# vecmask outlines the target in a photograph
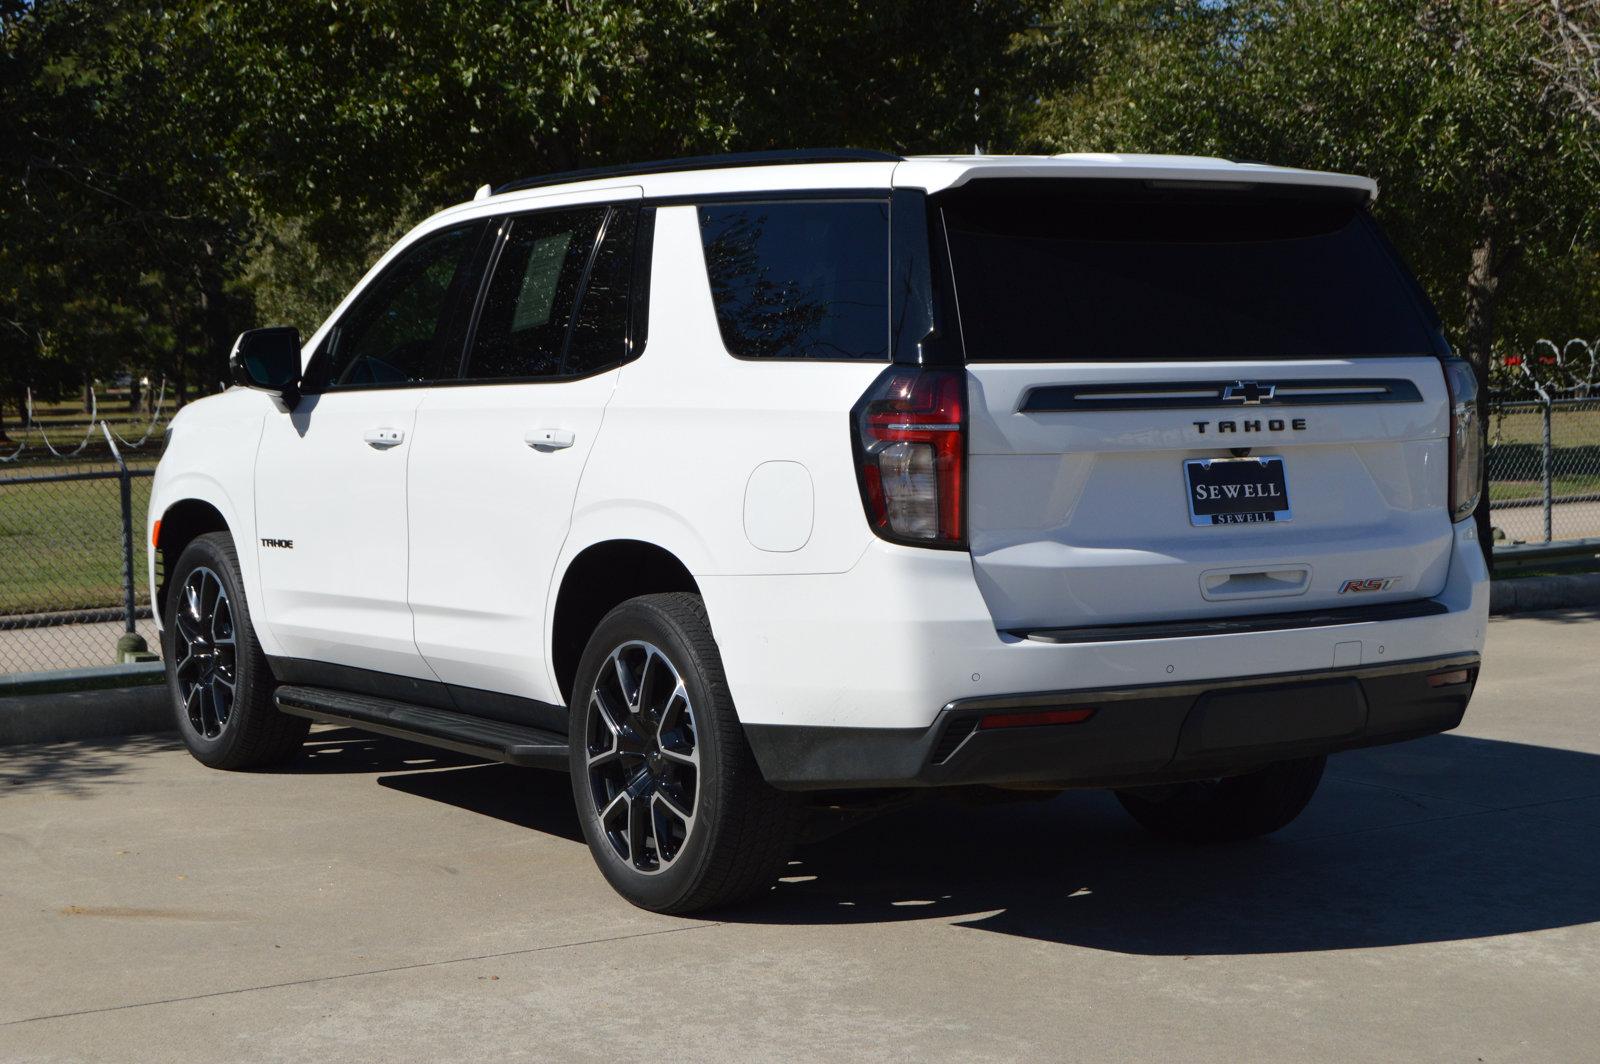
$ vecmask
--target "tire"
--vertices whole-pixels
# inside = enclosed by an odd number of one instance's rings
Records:
[[[799,802],[766,784],[750,750],[735,711],[703,604],[698,595],[669,592],[630,599],[608,613],[590,638],[575,676],[569,727],[572,788],[583,832],[600,870],[612,887],[632,904],[654,912],[684,914],[735,904],[769,888],[791,852],[799,827]]]
[[[1179,785],[1117,792],[1121,804],[1142,826],[1158,834],[1184,842],[1202,844],[1232,842],[1261,836],[1285,827],[1301,813],[1313,797],[1325,769],[1325,756],[1276,763],[1245,775]]]
[[[290,759],[302,747],[310,721],[281,713],[271,700],[275,683],[252,627],[233,541],[226,533],[210,533],[197,538],[184,549],[169,579],[162,647],[177,727],[193,757],[210,767],[229,771],[271,767]]]

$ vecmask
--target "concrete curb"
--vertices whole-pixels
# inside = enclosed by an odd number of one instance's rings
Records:
[[[166,684],[99,690],[74,690],[0,697],[0,746],[84,740],[174,730],[173,710]]]
[[[126,664],[0,675],[0,699],[19,696],[129,688],[148,685],[161,685],[165,683],[165,668],[159,660]]]
[[[1492,583],[1490,613],[1500,615],[1573,607],[1600,606],[1600,572],[1560,576],[1513,578],[1496,580]]]

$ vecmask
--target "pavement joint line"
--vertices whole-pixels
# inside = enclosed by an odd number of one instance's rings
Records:
[[[1418,826],[1487,815],[1503,812],[1514,811],[1514,807],[1507,809],[1485,807],[1463,812],[1391,824],[1374,825],[1370,827],[1312,835],[1300,836],[1293,840],[1297,842],[1310,842],[1344,838],[1374,832],[1414,828]]]
[[[1374,789],[1398,796],[1426,799],[1453,803],[1484,811],[1495,811],[1501,808],[1517,808],[1515,807],[1500,807],[1458,798],[1401,789],[1383,784],[1358,779],[1339,776],[1330,774],[1326,777],[1331,781]],[[1553,799],[1558,802],[1569,799]]]
[[[0,1022],[0,1028],[36,1022],[202,1000],[313,984],[459,964],[508,958],[555,950],[616,942],[723,926],[723,922],[715,921],[649,931],[570,942],[556,943],[499,953],[421,962],[375,969],[312,977],[212,992],[33,1016]]]
[[[1519,813],[1545,805],[1586,800],[1600,795],[1574,795],[1576,796],[1549,799],[1509,806],[1479,806],[1468,811],[1392,824],[1384,824],[1338,832],[1299,836],[1292,841],[1307,842],[1342,838],[1379,831],[1406,829],[1422,825],[1500,813]],[[1554,823],[1567,823],[1556,818],[1538,817],[1543,821]],[[1438,799],[1445,801],[1460,801],[1456,799]],[[1400,795],[1406,792],[1392,792]]]
[[[1363,780],[1333,775],[1328,775],[1328,780],[1381,790],[1400,796],[1424,798],[1467,806],[1487,812],[1504,811],[1517,811],[1535,808],[1544,805],[1600,798],[1600,793],[1580,794],[1543,799],[1539,801],[1500,806],[1474,802],[1459,798],[1405,790]]]

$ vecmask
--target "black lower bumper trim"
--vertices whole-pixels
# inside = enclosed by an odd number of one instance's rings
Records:
[[[746,734],[765,776],[776,786],[792,789],[941,786],[978,784],[1050,787],[1121,787],[1234,774],[1272,762],[1397,741],[1452,729],[1460,723],[1476,681],[1480,660],[1474,653],[1386,665],[1187,683],[965,699],[949,703],[927,729],[868,729],[747,724]],[[1095,714],[1081,723],[985,729],[978,725],[987,714],[1016,714],[1091,707]],[[1428,677],[1456,668],[1466,671],[1465,682],[1433,687]]]

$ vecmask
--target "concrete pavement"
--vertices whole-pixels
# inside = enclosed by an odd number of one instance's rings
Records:
[[[1600,740],[1594,678],[1600,611],[1493,620],[1483,684],[1460,732],[1390,748],[1338,755],[1311,809],[1291,828],[1264,842],[1223,849],[1180,849],[1142,834],[1103,793],[989,807],[942,802],[912,808],[806,849],[765,902],[706,921],[659,917],[630,908],[607,889],[582,846],[563,777],[483,764],[345,730],[322,730],[291,772],[227,775],[202,769],[168,735],[0,750],[0,1061],[553,1060],[1266,1060],[1581,1061],[1600,1053]]]

